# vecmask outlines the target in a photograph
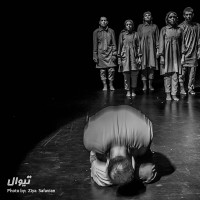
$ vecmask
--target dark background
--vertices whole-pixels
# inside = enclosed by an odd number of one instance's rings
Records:
[[[5,156],[6,177],[11,178],[15,174],[20,163],[31,149],[40,141],[58,129],[59,127],[75,117],[77,111],[82,108],[70,106],[75,101],[82,98],[86,92],[98,90],[102,87],[98,72],[95,68],[92,58],[92,36],[93,32],[98,26],[100,16],[106,16],[109,21],[109,27],[115,30],[117,42],[120,31],[123,29],[125,19],[132,19],[135,23],[135,28],[141,23],[144,11],[151,11],[153,16],[153,22],[158,25],[160,30],[165,24],[165,16],[168,11],[173,11],[177,12],[181,23],[183,20],[182,13],[184,8],[189,6],[194,8],[195,14],[194,21],[200,22],[200,10],[196,2],[188,1],[181,1],[179,4],[174,1],[161,1],[157,2],[131,1],[110,2],[104,1],[94,1],[89,3],[73,1],[69,3],[53,3],[48,2],[44,3],[35,2],[10,4],[5,7],[6,12],[4,19],[8,22],[4,31],[6,35],[5,40],[6,44],[4,54],[5,52],[6,63],[3,72],[5,95],[6,104],[1,106],[6,109],[6,116],[7,120],[5,132],[2,132],[2,155]],[[123,75],[116,73],[115,88],[123,88]],[[158,75],[157,79],[162,79]]]

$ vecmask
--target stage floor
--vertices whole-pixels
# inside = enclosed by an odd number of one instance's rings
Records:
[[[153,92],[138,92],[136,97],[132,98],[126,98],[124,90],[118,89],[114,91],[102,91],[90,92],[80,97],[76,96],[71,102],[65,103],[63,99],[49,104],[49,112],[57,110],[57,122],[60,118],[59,127],[49,135],[44,138],[29,151],[20,165],[17,175],[19,179],[27,180],[27,176],[31,174],[30,183],[23,187],[17,187],[13,186],[8,188],[16,188],[21,189],[18,195],[20,199],[27,200],[41,200],[45,199],[52,200],[113,200],[124,199],[159,200],[176,200],[180,199],[191,200],[200,200],[200,97],[200,91],[194,96],[181,96],[179,101],[166,101],[164,91],[160,89]],[[102,188],[93,183],[90,177],[90,171],[89,154],[83,145],[83,129],[85,124],[86,116],[93,114],[101,108],[111,105],[119,105],[123,104],[130,105],[140,110],[149,117],[153,124],[154,136],[152,145],[152,149],[155,153],[155,159],[163,175],[153,183],[141,187],[135,186],[127,188],[112,187]],[[62,110],[62,115],[59,116],[59,110]]]

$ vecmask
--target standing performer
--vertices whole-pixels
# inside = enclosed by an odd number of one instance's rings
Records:
[[[126,96],[136,96],[135,91],[137,87],[137,82],[140,66],[138,65],[141,61],[139,55],[139,38],[137,32],[134,31],[134,22],[130,19],[125,21],[125,27],[121,32],[119,36],[118,51],[118,56],[119,72],[123,72],[124,78],[124,83],[125,89],[127,92]]]
[[[100,69],[100,77],[103,83],[103,90],[107,90],[107,72],[108,74],[109,84],[110,90],[115,90],[113,86],[114,77],[116,64],[117,49],[116,44],[115,34],[114,30],[108,27],[108,21],[106,17],[101,17],[99,23],[99,28],[94,31],[93,34],[93,59],[96,64],[96,68]]]
[[[197,65],[198,67],[198,63],[197,59],[200,59],[200,25],[197,23],[192,21],[192,20],[194,16],[194,12],[192,8],[190,7],[186,7],[183,12],[183,17],[186,19],[178,26],[183,29],[184,33],[184,37],[183,39],[185,48],[184,59],[183,68],[183,72],[181,76],[179,77],[180,89],[180,93],[186,95],[185,88],[185,78],[187,72],[189,78],[187,86],[188,88],[188,94],[195,95],[194,89],[196,70]]]
[[[159,57],[158,53],[159,43],[159,30],[156,24],[153,24],[152,20],[153,20],[151,12],[148,11],[143,14],[143,24],[140,24],[137,29],[138,34],[140,39],[140,45],[142,57],[141,62],[142,69],[141,73],[141,77],[143,84],[143,90],[147,90],[147,81],[149,78],[149,88],[152,92],[154,89],[152,85],[152,82],[154,78],[154,70],[158,70],[158,66],[157,59]]]
[[[173,100],[177,101],[179,100],[176,95],[177,94],[178,84],[178,74],[181,74],[182,70],[181,61],[182,54],[184,53],[184,49],[182,44],[183,32],[181,28],[177,26],[177,15],[175,12],[171,11],[169,12],[168,12],[165,19],[166,23],[166,26],[161,29],[160,35],[159,48],[160,62],[161,66],[160,67],[160,72],[164,77],[164,84],[166,96],[166,100]],[[171,97],[172,94],[172,99]]]
[[[143,114],[139,111],[128,105],[123,105],[119,106],[111,106],[104,108],[91,117],[90,118],[84,130],[84,136],[83,140],[85,148],[90,152],[91,172],[91,176],[96,183],[101,186],[106,186],[116,184],[118,185],[125,184],[133,180],[138,158],[147,155],[147,156],[151,155],[150,147],[153,137],[153,130],[151,121]],[[139,165],[139,176],[142,181],[146,183],[149,183],[156,177],[155,166],[151,163]]]

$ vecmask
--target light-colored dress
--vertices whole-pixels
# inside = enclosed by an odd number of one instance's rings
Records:
[[[184,47],[182,43],[183,33],[182,29],[179,27],[175,27],[175,28],[170,25],[166,25],[168,26],[163,27],[160,32],[159,45],[159,54],[164,57],[165,62],[163,68],[161,65],[160,70],[160,74],[163,75],[167,73],[175,72],[180,74],[182,73],[181,58],[183,52],[184,54]]]

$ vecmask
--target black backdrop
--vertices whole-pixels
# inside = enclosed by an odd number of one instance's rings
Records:
[[[168,11],[173,11],[177,12],[180,22],[183,21],[182,12],[185,7],[189,6],[194,8],[195,12],[194,21],[200,22],[200,10],[196,2],[190,1],[181,1],[179,4],[174,1],[161,1],[157,2],[147,1],[115,1],[95,1],[88,3],[75,1],[62,3],[49,2],[43,3],[18,3],[6,6],[7,14],[4,16],[8,21],[5,31],[8,37],[5,50],[7,61],[4,70],[5,80],[4,84],[6,101],[6,116],[8,116],[8,124],[5,132],[1,133],[5,136],[6,152],[4,146],[2,151],[6,158],[6,169],[10,178],[15,174],[17,167],[29,150],[33,149],[35,144],[58,128],[55,124],[57,120],[55,114],[49,110],[48,104],[59,102],[66,102],[78,95],[81,97],[83,90],[97,90],[101,88],[101,84],[98,73],[92,60],[92,33],[98,26],[98,21],[101,16],[106,16],[109,21],[109,26],[115,30],[117,42],[120,31],[124,26],[124,20],[131,18],[135,23],[136,28],[142,21],[142,16],[145,11],[151,11],[153,16],[153,21],[158,25],[159,29],[165,25],[165,16]],[[118,81],[114,83],[119,89],[123,85],[121,76],[117,74]],[[76,109],[72,110],[67,114],[71,115],[71,112],[76,112]]]

